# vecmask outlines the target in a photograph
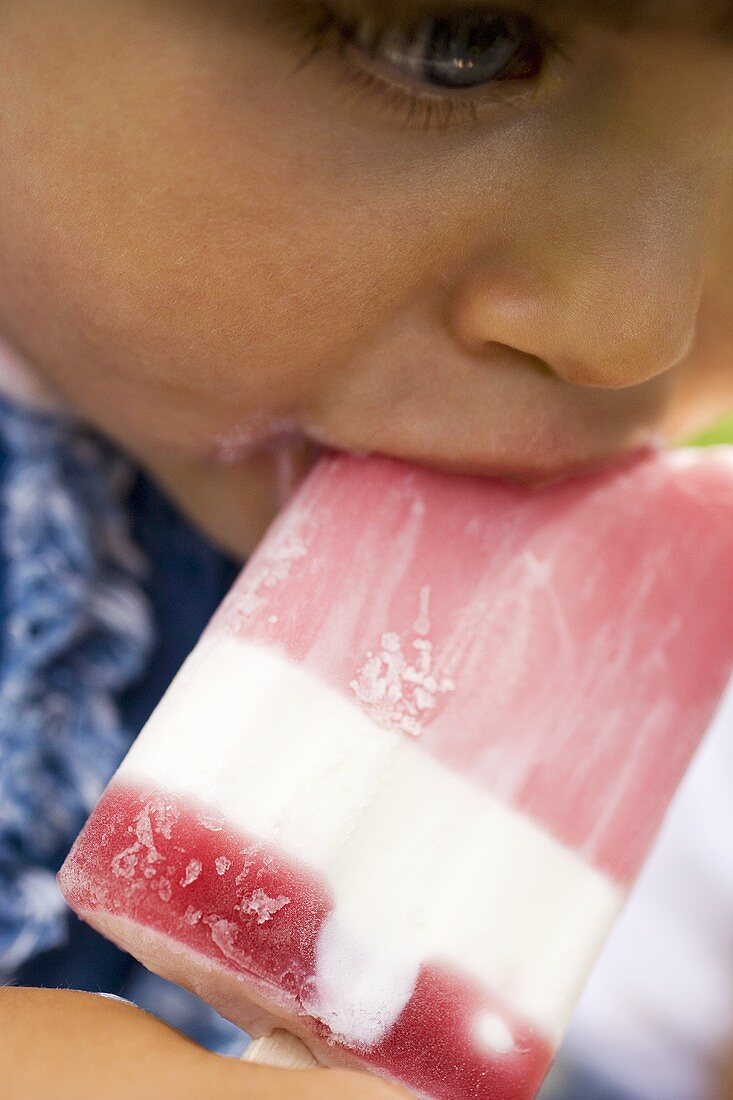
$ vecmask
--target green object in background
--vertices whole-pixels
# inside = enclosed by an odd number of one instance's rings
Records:
[[[688,445],[693,446],[708,446],[718,444],[733,444],[733,413],[718,424],[688,441]]]

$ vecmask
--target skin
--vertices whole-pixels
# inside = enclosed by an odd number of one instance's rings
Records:
[[[331,49],[293,73],[300,52],[294,31],[275,23],[279,0],[3,0],[0,14],[0,334],[74,411],[124,446],[223,548],[244,557],[321,446],[385,453],[443,468],[543,481],[650,443],[679,439],[715,421],[733,406],[733,49],[696,31],[695,21],[631,30],[554,19],[551,29],[567,46],[533,83],[475,90],[476,122],[433,126],[343,82],[345,62]],[[129,1051],[139,1051],[169,1095],[385,1097],[393,1092],[378,1082],[321,1073],[288,1075],[209,1056],[135,1009],[66,993],[1,990],[0,1035],[16,1070],[18,1097],[83,1097],[124,1078],[126,1095],[154,1095]]]
[[[129,1004],[73,991],[3,988],[0,992],[0,1030],[13,1072],[5,1076],[2,1088],[3,1100],[98,1100],[103,1096],[105,1100],[158,1100],[162,1097],[191,1100],[214,1096],[218,1100],[375,1100],[399,1100],[407,1095],[401,1090],[362,1074],[331,1070],[288,1071],[245,1064],[208,1053],[176,1031]]]
[[[308,439],[336,447],[388,453],[436,466],[542,480],[654,440],[678,438],[709,423],[733,405],[733,129],[733,49],[684,27],[622,31],[590,25],[552,26],[569,46],[535,85],[477,89],[478,121],[431,128],[389,110],[383,96],[343,86],[344,63],[332,49],[293,74],[300,51],[294,30],[275,23],[276,0],[6,0],[0,13],[0,331],[69,402],[146,466],[223,547],[244,556],[278,506],[284,467],[295,481],[313,457]]]

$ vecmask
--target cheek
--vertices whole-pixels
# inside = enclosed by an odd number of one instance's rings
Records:
[[[139,379],[142,371],[151,384],[200,397],[213,385],[228,388],[227,398],[245,406],[274,402],[305,403],[323,382],[324,370],[364,336],[379,274],[386,276],[385,255],[361,196],[353,195],[353,207],[325,175],[308,176],[298,166],[297,145],[267,145],[267,129],[258,118],[239,118],[228,127],[203,104],[184,103],[186,147],[184,154],[165,131],[166,119],[142,104],[138,115],[111,118],[109,142],[100,141],[88,119],[78,119],[83,134],[53,147],[44,131],[27,148],[22,162],[5,166],[0,241],[4,261],[0,277],[0,311],[5,329],[18,335],[52,369],[61,348],[67,348],[80,380],[103,364],[106,382]],[[48,118],[50,132],[61,134],[68,117]],[[235,142],[239,151],[234,163],[220,152]],[[140,155],[140,148],[156,150],[155,156]]]
[[[475,265],[509,263],[565,288],[583,255],[593,276],[609,250],[600,230],[627,205],[625,146],[608,135],[604,106],[589,92],[585,114],[559,104],[501,126],[422,135],[356,121],[332,101],[332,87],[316,68],[298,84],[282,76],[290,58],[250,27],[229,26],[195,5],[89,0],[35,0],[45,10],[42,33],[31,44],[36,64],[0,75],[5,141],[0,246],[7,262],[0,270],[0,321],[103,427],[126,440],[171,442],[208,437],[264,408],[284,417],[322,403],[323,395],[340,386],[357,354],[382,341],[417,302],[437,327],[446,290]],[[390,362],[384,386],[425,393],[421,370],[401,379]],[[467,386],[456,399],[463,406],[476,406],[477,387]],[[445,390],[436,393],[431,406],[441,409]],[[68,26],[70,11],[79,12],[79,26]],[[11,9],[22,24],[20,0]]]
[[[507,214],[498,205],[513,164],[524,165],[524,151],[486,140],[474,167],[476,138],[464,131],[407,139],[393,128],[355,124],[347,109],[333,108],[331,84],[317,70],[300,84],[282,75],[294,59],[254,27],[228,23],[191,5],[184,20],[177,5],[151,6],[134,0],[75,0],[62,10],[50,0],[35,0],[45,14],[36,26],[16,3],[7,34],[14,49],[23,40],[37,62],[0,77],[8,149],[23,149],[4,164],[0,243],[8,260],[0,275],[0,321],[87,406],[109,402],[111,388],[131,418],[142,388],[158,399],[163,416],[218,419],[233,405],[244,412],[262,405],[291,409],[312,404],[353,355],[412,300],[432,293],[466,262],[477,239],[495,238]],[[513,217],[522,208],[514,188]]]
[[[217,27],[214,15],[204,28],[175,14],[176,5],[155,7],[113,0],[102,6],[77,0],[63,8],[37,0],[35,20],[17,3],[0,27],[1,53],[23,60],[0,74],[0,105],[3,117],[0,213],[0,323],[10,336],[90,408],[119,397],[118,416],[133,415],[134,396],[146,391],[159,397],[164,416],[204,416],[215,419],[232,402],[241,407],[304,402],[313,386],[322,385],[323,364],[354,332],[362,277],[359,217],[328,170],[328,135],[314,127],[306,140],[273,135],[273,117],[294,117],[297,103],[273,100],[262,51]]]
[[[4,162],[0,245],[6,261],[0,274],[0,322],[96,419],[124,421],[124,432],[148,434],[169,421],[171,435],[263,406],[285,413],[315,404],[352,357],[412,301],[433,294],[465,264],[477,242],[501,237],[495,226],[508,222],[498,196],[513,193],[512,218],[520,218],[523,199],[506,182],[525,161],[524,151],[500,137],[482,145],[466,131],[406,139],[394,128],[354,124],[347,109],[334,109],[329,81],[316,71],[299,84],[282,76],[292,59],[252,27],[231,26],[192,5],[185,20],[176,5],[151,6],[134,0],[71,0],[64,10],[50,0],[35,0],[44,17],[35,23],[17,2],[4,28],[11,54],[22,43],[36,61],[0,75],[6,149],[23,150]]]

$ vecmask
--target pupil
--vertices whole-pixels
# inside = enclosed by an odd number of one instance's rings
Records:
[[[435,17],[419,36],[424,44],[418,65],[420,78],[431,84],[446,87],[465,87],[488,82],[502,76],[526,44],[526,32],[522,28],[511,26],[508,19],[483,15],[469,16]]]

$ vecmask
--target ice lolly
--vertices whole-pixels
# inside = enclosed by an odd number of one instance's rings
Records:
[[[78,914],[152,969],[200,994],[226,1016],[257,1036],[279,1026],[301,1037],[320,1061],[376,1071],[433,1100],[527,1100],[537,1092],[583,983],[733,671],[733,448],[644,454],[611,470],[532,490],[490,480],[441,474],[387,459],[335,455],[322,460],[275,523],[208,627],[102,797],[59,874],[62,891]]]

